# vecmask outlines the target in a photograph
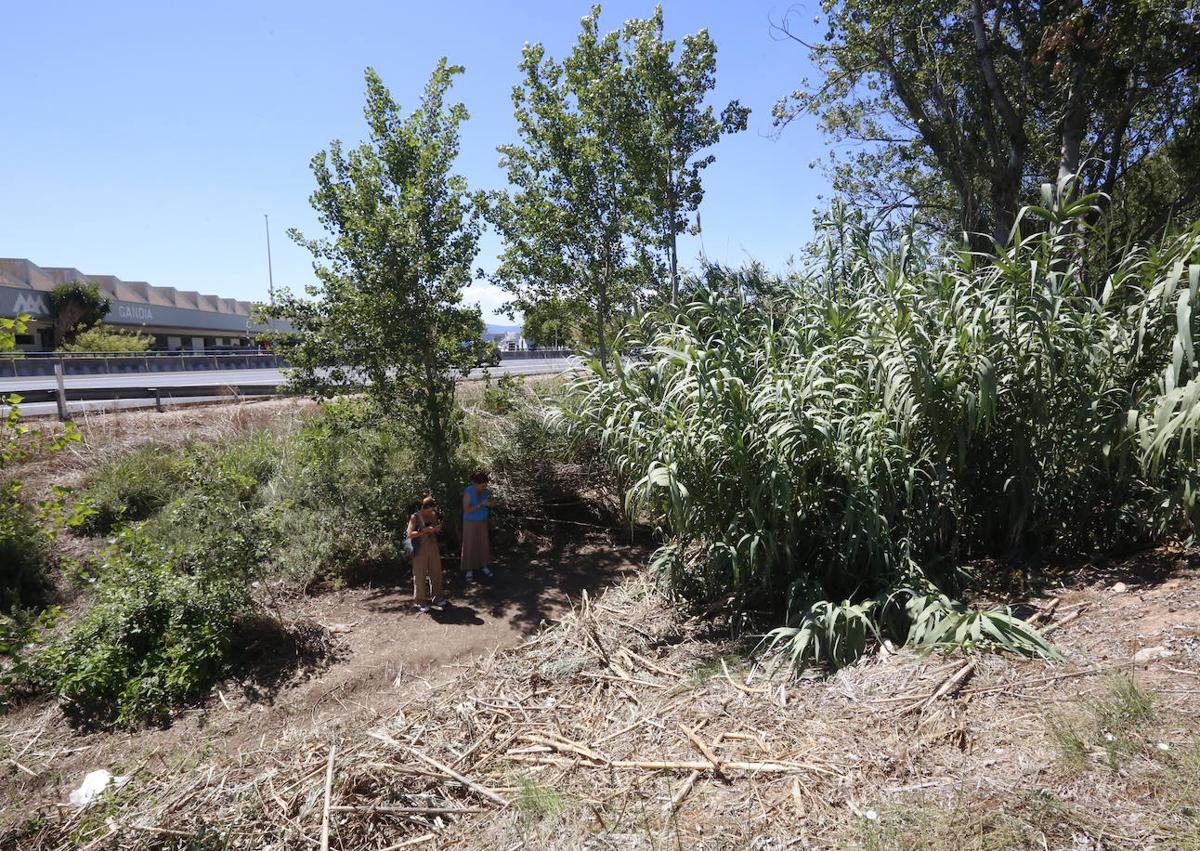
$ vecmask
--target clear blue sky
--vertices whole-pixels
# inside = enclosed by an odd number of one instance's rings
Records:
[[[275,282],[299,290],[312,278],[310,257],[285,237],[286,227],[319,231],[307,199],[313,185],[307,162],[334,137],[355,144],[364,136],[362,70],[374,65],[403,107],[412,106],[439,55],[467,67],[454,90],[473,115],[465,128],[460,170],[479,189],[504,186],[494,146],[515,139],[510,96],[522,43],[540,41],[558,58],[570,50],[588,2],[471,0],[455,2],[205,2],[57,2],[0,4],[4,51],[0,74],[0,99],[6,120],[0,143],[0,256],[30,258],[33,262],[244,299],[264,299],[268,291],[263,214],[270,213]],[[667,0],[663,5],[671,38],[708,26],[718,46],[718,104],[735,97],[753,109],[749,131],[721,142],[707,175],[702,237],[684,243],[681,258],[692,262],[701,250],[713,259],[737,264],[752,257],[778,268],[811,236],[811,213],[827,183],[809,163],[825,151],[814,121],[798,121],[775,139],[770,122],[771,103],[797,85],[807,68],[802,47],[773,38],[769,24],[792,5],[778,0]],[[609,2],[601,20],[607,30],[653,11],[653,2]],[[467,293],[491,320],[504,296],[478,283]],[[493,267],[499,241],[490,234],[482,245],[479,265]],[[792,19],[812,24],[811,12]]]

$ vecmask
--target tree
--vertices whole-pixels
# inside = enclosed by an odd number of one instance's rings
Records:
[[[76,281],[58,285],[49,293],[49,299],[56,347],[64,343],[71,343],[79,333],[97,325],[107,316],[111,309],[111,301],[101,293],[96,285]]]
[[[495,281],[521,301],[529,303],[555,298],[584,303],[592,313],[600,362],[607,366],[609,330],[615,313],[630,306],[638,289],[652,280],[654,264],[647,247],[651,244],[649,200],[638,190],[626,153],[641,130],[623,66],[619,33],[598,34],[599,5],[582,19],[582,30],[570,55],[561,63],[548,56],[542,44],[525,45],[520,68],[525,78],[512,92],[520,143],[499,146],[512,190],[494,196],[490,214],[505,243]]]
[[[627,140],[627,154],[649,198],[669,269],[672,303],[678,300],[679,284],[677,237],[691,226],[691,217],[703,199],[701,172],[715,161],[715,155],[697,156],[718,142],[721,135],[746,130],[750,110],[733,99],[716,115],[712,106],[704,103],[706,95],[716,86],[716,46],[706,28],[686,37],[676,58],[675,40],[665,40],[662,7],[658,6],[650,18],[626,22],[623,35],[627,46],[626,74],[640,122],[637,135]]]
[[[77,333],[73,342],[65,343],[57,348],[61,352],[125,352],[136,353],[145,352],[154,341],[151,336],[109,327],[93,327]]]
[[[312,253],[318,282],[308,289],[309,299],[286,292],[264,313],[290,322],[294,332],[279,339],[292,367],[291,380],[295,386],[322,399],[362,390],[378,415],[407,423],[430,456],[432,483],[446,495],[453,491],[451,459],[455,441],[455,378],[467,374],[483,351],[483,322],[477,309],[462,307],[462,289],[470,283],[480,230],[479,208],[462,177],[451,172],[459,149],[459,128],[469,115],[463,103],[445,103],[454,76],[464,71],[442,59],[431,75],[418,108],[405,116],[374,69],[367,69],[365,115],[370,131],[367,141],[347,153],[339,140],[311,160],[317,187],[310,199],[328,236],[310,240],[294,229],[290,236]]]
[[[780,127],[804,112],[816,116],[835,140],[860,146],[847,156],[835,156],[830,171],[836,192],[879,218],[900,210],[920,210],[937,223],[1005,242],[1021,203],[1035,197],[1037,185],[1048,181],[1065,191],[1117,193],[1130,185],[1149,189],[1157,202],[1131,207],[1125,238],[1139,238],[1162,226],[1180,207],[1200,203],[1200,23],[1189,0],[1095,0],[940,0],[916,4],[892,0],[827,0],[828,33],[815,44],[800,37],[794,9],[776,29],[806,46],[824,80],[805,84],[775,106],[775,120]]]
[[[565,346],[586,346],[595,342],[587,333],[586,323],[581,323],[580,317],[587,317],[586,304],[557,297],[552,297],[528,304],[514,303],[513,308],[521,311],[523,318],[522,335],[529,344],[542,348]]]

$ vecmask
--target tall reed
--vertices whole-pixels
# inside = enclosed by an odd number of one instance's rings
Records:
[[[1054,547],[1076,552],[1142,544],[1192,532],[1197,515],[1197,428],[1200,423],[1200,379],[1193,308],[1200,282],[1200,222],[1158,247],[1131,246],[1108,276],[1093,280],[1080,253],[1081,227],[1097,199],[1087,197],[1062,209],[1028,208],[1009,246],[986,256],[959,250],[944,258],[866,233],[842,234],[821,265],[786,281],[751,271],[709,270],[686,306],[646,316],[623,345],[645,347],[645,360],[620,362],[606,372],[597,365],[576,382],[563,410],[574,428],[600,443],[615,468],[630,481],[629,510],[651,509],[667,536],[656,560],[669,587],[691,598],[733,593],[747,606],[774,606],[797,630],[818,601],[879,602],[867,619],[874,629],[888,623],[898,589],[950,611],[957,567],[968,558]],[[899,620],[911,628],[920,613]]]

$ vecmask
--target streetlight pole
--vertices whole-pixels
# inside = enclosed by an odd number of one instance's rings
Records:
[[[266,233],[266,238],[268,261],[269,283],[269,300],[271,305],[274,305],[273,273],[271,255],[269,225],[269,219],[268,214],[264,214],[264,218]]]

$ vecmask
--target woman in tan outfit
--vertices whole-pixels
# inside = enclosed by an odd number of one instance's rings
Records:
[[[414,602],[421,612],[427,612],[432,608],[440,611],[445,602],[442,592],[442,569],[437,537],[442,528],[437,512],[435,499],[428,496],[422,500],[420,509],[410,517],[407,530],[407,536],[413,551],[412,565],[414,584]]]

